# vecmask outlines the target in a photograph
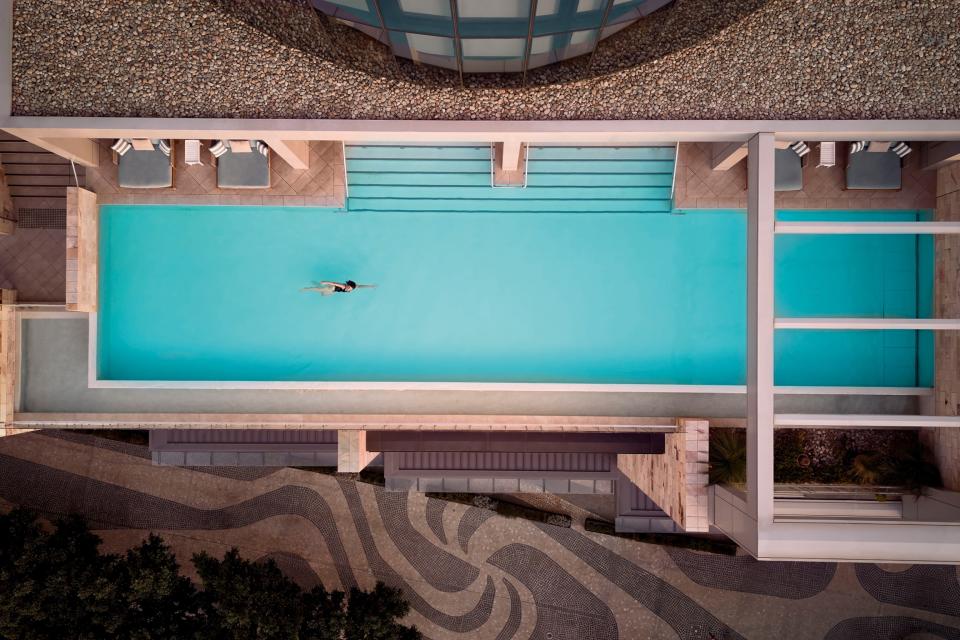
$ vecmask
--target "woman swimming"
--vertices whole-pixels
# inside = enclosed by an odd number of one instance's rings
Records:
[[[324,281],[314,282],[314,286],[302,288],[301,291],[315,291],[324,296],[328,296],[337,293],[348,293],[360,288],[375,288],[377,285],[368,285],[358,284],[350,279],[343,283],[331,281]]]

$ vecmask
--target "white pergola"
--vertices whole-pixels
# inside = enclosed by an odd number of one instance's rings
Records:
[[[774,202],[774,154],[776,134],[762,131],[748,141],[748,182],[747,409],[747,485],[745,493],[720,486],[714,489],[713,523],[760,559],[789,560],[846,560],[892,562],[960,562],[960,522],[930,522],[849,517],[835,520],[777,517],[774,494],[774,429],[779,427],[882,428],[960,428],[959,417],[843,414],[776,414],[774,406],[774,332],[784,329],[855,330],[914,329],[939,330],[960,330],[960,319],[836,318],[777,318],[774,312],[774,240],[777,233],[838,234],[960,234],[960,224],[940,222],[776,222]]]

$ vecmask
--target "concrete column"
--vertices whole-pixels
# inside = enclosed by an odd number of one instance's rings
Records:
[[[282,140],[278,138],[265,138],[264,140],[270,148],[294,169],[299,170],[304,170],[309,169],[309,141],[303,140]]]
[[[801,222],[777,222],[775,228],[776,234],[811,234],[820,235],[843,234],[890,234],[913,235],[931,234],[942,235],[960,234],[960,222],[937,221],[933,222],[915,221],[893,222],[832,222],[805,221]]]
[[[834,317],[817,318],[776,318],[775,323],[775,329],[811,329],[834,330],[960,330],[960,319],[920,318],[845,318]]]
[[[747,498],[748,512],[756,519],[757,529],[761,530],[773,524],[774,501],[773,493],[774,367],[774,133],[758,133],[748,143],[747,272]],[[759,537],[752,541],[755,552]]]
[[[368,451],[366,447],[366,430],[338,430],[337,470],[341,473],[358,473],[363,469],[377,456],[378,452]]]
[[[713,170],[720,171],[725,171],[731,168],[747,157],[748,151],[747,145],[741,142],[715,142],[711,144],[712,152],[711,166]]]
[[[519,166],[522,143],[520,140],[513,139],[502,142],[501,166],[500,169],[504,171],[516,171]]]

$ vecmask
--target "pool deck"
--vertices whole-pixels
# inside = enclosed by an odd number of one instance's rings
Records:
[[[342,143],[332,141],[310,141],[309,169],[303,170],[294,169],[276,153],[271,154],[271,185],[269,189],[222,189],[217,186],[217,171],[206,143],[201,148],[201,165],[189,166],[184,163],[184,141],[177,140],[174,144],[175,160],[175,187],[164,189],[136,189],[120,188],[117,183],[117,165],[113,164],[109,140],[100,140],[100,166],[87,168],[86,187],[96,193],[100,204],[246,205],[281,206],[342,207],[345,201],[346,189]]]
[[[844,170],[841,153],[836,166],[829,168],[816,166],[819,153],[815,147],[808,157],[804,169],[803,190],[775,193],[775,205],[777,209],[839,209],[932,209],[936,206],[937,188],[936,171],[920,171],[920,153],[916,150],[904,159],[902,190],[845,190],[844,185]],[[725,171],[714,171],[711,166],[712,143],[679,143],[678,148],[675,193],[675,205],[678,209],[693,208],[747,208],[747,162],[742,161]]]

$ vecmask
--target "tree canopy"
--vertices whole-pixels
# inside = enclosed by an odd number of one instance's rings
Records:
[[[101,640],[105,638],[192,640],[419,640],[420,632],[399,622],[410,610],[400,591],[378,582],[373,590],[327,591],[321,584],[305,592],[271,561],[255,562],[242,558],[235,547],[219,559],[202,552],[192,558],[199,580],[197,585],[181,574],[175,555],[159,536],[152,535],[124,555],[100,554],[100,540],[80,517],[73,516],[56,521],[51,531],[41,525],[35,512],[20,508],[0,517],[0,638]]]

